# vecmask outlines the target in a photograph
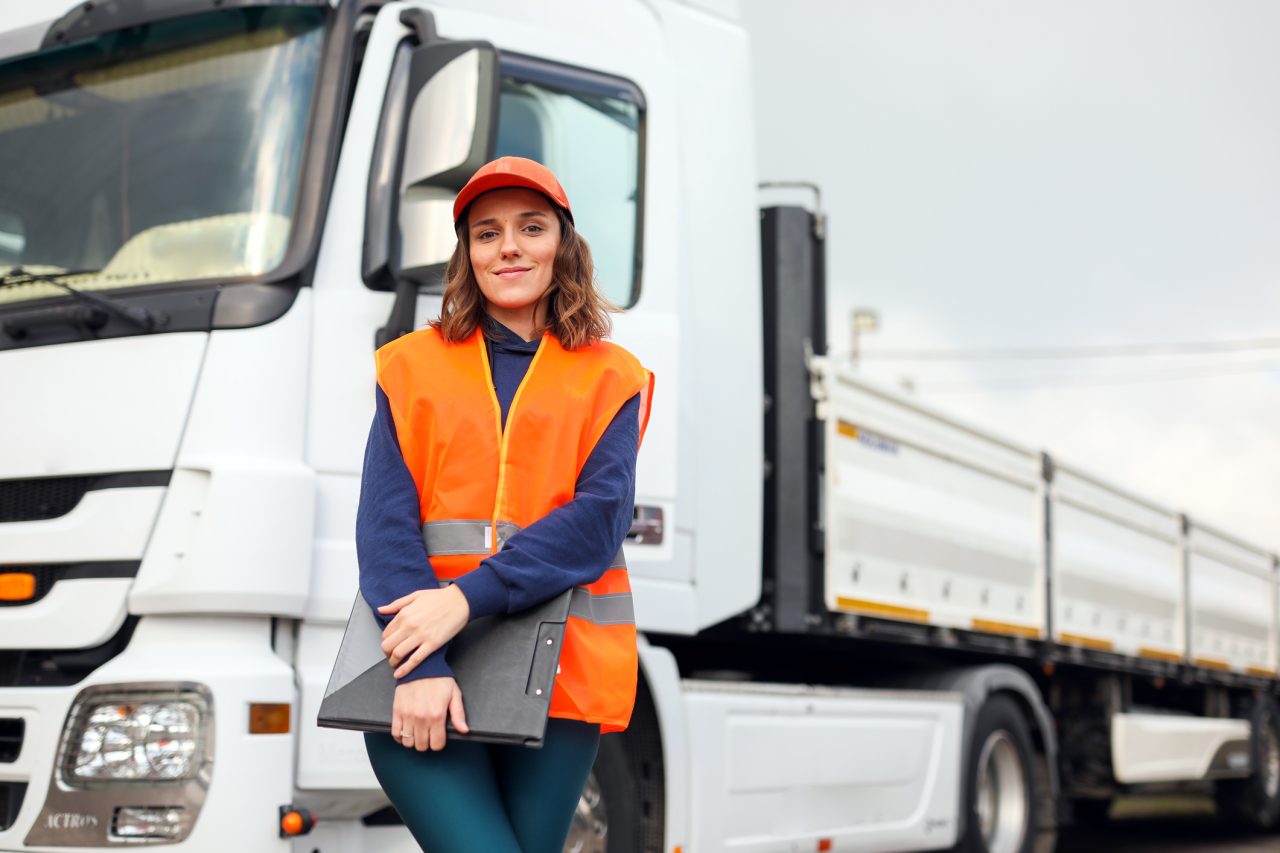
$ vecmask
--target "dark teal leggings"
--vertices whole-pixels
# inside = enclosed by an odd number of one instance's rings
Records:
[[[388,734],[364,734],[369,759],[380,784],[420,846],[428,853],[562,853],[580,796],[596,756],[600,736],[599,725],[549,718],[542,749],[449,740],[443,750],[419,752],[403,747]]]

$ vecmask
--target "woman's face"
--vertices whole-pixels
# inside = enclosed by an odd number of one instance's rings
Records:
[[[559,221],[551,204],[542,194],[532,190],[510,188],[485,192],[472,203],[468,218],[469,254],[474,276],[493,313],[507,313],[537,305],[545,297],[552,282],[555,258],[561,237]]]

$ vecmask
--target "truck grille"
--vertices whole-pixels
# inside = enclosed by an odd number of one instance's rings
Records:
[[[6,522],[44,520],[66,515],[80,500],[96,477],[77,476],[10,481],[0,483],[0,521]]]
[[[9,829],[15,822],[22,805],[27,787],[27,783],[11,782],[2,782],[0,786],[0,832]]]
[[[25,721],[21,719],[0,719],[0,763],[11,763],[16,761],[21,751],[25,730]]]
[[[20,479],[0,481],[0,523],[46,520],[66,515],[74,508],[88,491],[109,488],[132,488],[167,485],[172,473],[168,471],[152,472],[133,472],[93,476],[73,476]]]
[[[77,683],[118,654],[127,646],[139,617],[130,614],[115,635],[102,645],[93,648],[44,650],[12,649],[0,650],[0,687],[35,686],[65,686]]]

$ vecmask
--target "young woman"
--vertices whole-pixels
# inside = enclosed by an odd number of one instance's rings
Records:
[[[384,625],[382,646],[397,679],[391,735],[366,734],[366,748],[379,781],[417,841],[432,853],[561,853],[602,732],[626,729],[634,700],[637,672],[635,627],[621,545],[633,516],[635,459],[648,416],[652,377],[628,352],[601,339],[609,333],[608,304],[595,292],[590,248],[576,230],[567,196],[553,174],[535,161],[507,156],[483,166],[460,192],[453,208],[458,245],[448,265],[440,319],[377,350],[376,412],[365,455],[356,537],[361,591]],[[446,739],[445,719],[466,734],[465,702],[445,660],[448,643],[470,620],[491,614],[517,612],[576,587],[554,688],[544,746],[539,750]]]

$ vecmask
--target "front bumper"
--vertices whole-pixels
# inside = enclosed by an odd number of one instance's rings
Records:
[[[187,617],[143,616],[127,648],[79,684],[66,687],[0,688],[0,718],[22,720],[22,742],[14,760],[0,764],[0,782],[9,790],[11,804],[18,785],[26,787],[12,825],[0,833],[0,851],[79,851],[95,849],[154,847],[198,851],[235,851],[239,853],[284,853],[291,848],[277,834],[278,806],[292,801],[297,702],[292,670],[271,648],[271,619],[259,617]],[[68,788],[55,777],[55,760],[71,706],[81,690],[94,685],[165,683],[179,682],[200,684],[210,697],[210,761],[201,777],[188,783],[121,783],[81,790]],[[192,814],[191,832],[181,842],[113,840],[109,831],[114,807],[163,804],[171,795]],[[249,705],[256,702],[290,703],[296,714],[289,734],[248,734]],[[192,799],[193,785],[200,795]]]

